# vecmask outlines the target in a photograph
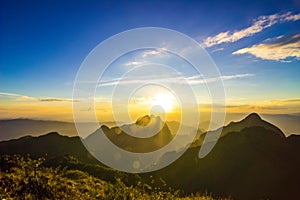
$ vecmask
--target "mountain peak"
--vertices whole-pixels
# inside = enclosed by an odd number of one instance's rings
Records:
[[[248,115],[244,120],[249,120],[254,122],[259,121],[261,121],[262,120],[260,116],[256,113],[252,113]]]
[[[224,127],[223,128],[222,132],[222,136],[224,136],[231,132],[239,132],[243,130],[244,128],[255,127],[262,127],[267,130],[270,130],[274,132],[281,137],[285,137],[284,133],[277,127],[274,125],[264,120],[256,113],[252,113],[250,114],[242,120],[237,122],[232,122],[228,125]]]
[[[41,137],[59,137],[63,136],[61,135],[57,132],[50,132],[44,135],[38,136]]]
[[[139,117],[136,121],[136,125],[143,126],[147,126],[151,121],[151,117],[148,115],[144,115],[146,116]]]
[[[143,116],[138,118],[135,123],[137,125],[142,126],[146,126],[150,124],[148,123],[155,122],[162,122],[161,118],[159,117],[161,116],[156,116],[152,114],[150,116],[148,115]]]
[[[99,145],[99,142],[102,142],[101,135],[103,132],[107,137],[107,138],[117,146],[125,150],[137,153],[143,153],[155,151],[163,147],[171,141],[173,137],[166,123],[163,122],[159,116],[151,115],[145,115],[138,118],[135,123],[129,124],[125,124],[119,127],[117,126],[110,128],[105,126],[101,126],[102,131],[100,135],[98,130],[87,137],[85,141],[93,146],[93,148],[101,148],[106,145],[104,144]]]

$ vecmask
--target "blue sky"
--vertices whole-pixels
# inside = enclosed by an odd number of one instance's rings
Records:
[[[82,62],[89,52],[102,41],[120,32],[134,28],[151,26],[169,28],[183,33],[193,38],[204,46],[218,67],[223,76],[238,76],[224,82],[227,96],[230,103],[236,106],[259,106],[254,104],[269,106],[269,102],[277,102],[276,107],[291,106],[289,112],[299,112],[296,108],[300,105],[299,74],[300,74],[299,61],[300,19],[299,21],[300,5],[299,1],[170,1],[98,1],[94,0],[86,1],[71,1],[67,0],[59,1],[36,1],[30,0],[26,1],[2,0],[0,4],[1,18],[0,25],[1,29],[0,34],[1,43],[0,56],[0,94],[1,103],[8,105],[20,97],[36,99],[54,99],[69,100],[72,96],[73,81]],[[13,116],[2,106],[2,115]],[[291,105],[286,102],[298,102]]]

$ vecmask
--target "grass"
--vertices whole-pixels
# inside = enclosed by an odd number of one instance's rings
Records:
[[[163,191],[152,185],[153,186],[139,182],[134,186],[128,186],[118,177],[114,183],[107,182],[92,176],[83,171],[58,167],[56,168],[43,166],[44,158],[33,159],[16,155],[14,156],[1,156],[0,187],[0,199],[88,199],[134,199],[182,199],[187,200],[192,199],[207,200],[211,200],[215,199],[211,195],[191,194],[185,196],[178,190]]]

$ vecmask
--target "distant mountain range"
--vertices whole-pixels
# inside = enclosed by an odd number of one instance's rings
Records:
[[[58,132],[63,135],[68,136],[77,136],[77,131],[74,123],[69,122],[55,121],[41,120],[37,120],[22,118],[18,118],[20,119],[14,119],[0,120],[0,141],[20,138],[21,137],[30,135],[33,136],[38,136],[43,135],[50,132]],[[96,130],[90,129],[89,130],[90,123],[83,123],[83,126],[92,133],[92,132]],[[115,126],[116,122],[106,122],[104,123],[108,126]]]
[[[20,119],[10,119],[0,120],[0,141],[14,139],[29,135],[34,136],[38,136],[43,135],[50,132],[58,132],[63,135],[68,136],[77,136],[77,132],[74,123],[69,122],[55,121],[39,120],[19,118]],[[289,114],[263,114],[262,117],[264,119],[280,128],[285,134],[287,136],[293,134],[300,134],[300,114],[287,115]],[[228,113],[226,122],[237,121],[245,117],[245,114],[236,114]],[[176,133],[180,124],[175,121],[168,121],[167,123],[171,133],[173,134]],[[202,121],[199,126],[199,132],[205,132],[209,125],[209,121]],[[115,122],[103,122],[99,124],[109,127],[117,126]],[[84,128],[91,133],[96,130],[89,129],[89,123],[84,123]],[[185,126],[186,133],[190,127]],[[213,125],[211,126],[214,128],[220,128]]]
[[[46,134],[50,132],[54,132],[54,131],[58,132],[63,135],[70,136],[75,136],[76,134],[76,129],[73,123],[56,121],[35,120],[31,119],[27,119],[19,118],[21,119],[16,119],[0,120],[0,129],[1,131],[0,136],[0,140],[5,140],[14,139],[29,135],[34,136],[38,136]]]
[[[300,135],[295,135],[285,136],[281,130],[272,124],[263,120],[256,114],[251,114],[244,119],[238,122],[231,123],[224,127],[221,136],[213,150],[205,157],[201,159],[198,158],[199,149],[204,145],[201,141],[207,133],[199,134],[197,139],[193,144],[180,158],[170,165],[160,170],[154,172],[141,174],[138,177],[145,182],[150,182],[154,179],[158,181],[162,179],[171,187],[181,189],[186,193],[195,192],[211,192],[214,194],[222,196],[231,196],[236,199],[299,199],[300,193],[300,172]],[[120,173],[106,167],[91,156],[84,147],[81,142],[79,137],[72,137],[62,136],[56,133],[51,133],[37,137],[28,136],[13,140],[0,142],[0,154],[20,154],[25,155],[29,154],[34,157],[45,156],[49,165],[56,165],[60,164],[85,171],[97,177],[109,180]],[[118,145],[126,149],[136,142],[115,127],[110,128],[102,126],[103,133]],[[159,118],[155,120],[162,126],[157,136],[149,140],[148,149],[162,147],[156,142],[162,137],[166,144],[173,137],[167,124],[160,124]],[[145,116],[133,123],[121,128],[132,128],[138,126],[146,126],[154,119],[149,116]],[[167,152],[164,156],[173,156],[179,152]],[[134,175],[127,174],[128,184]],[[130,151],[141,151],[142,147],[136,147]],[[91,139],[94,134],[100,134],[96,131],[85,139]]]

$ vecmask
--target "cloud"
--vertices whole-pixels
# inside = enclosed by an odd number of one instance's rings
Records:
[[[282,99],[268,100],[261,102],[251,102],[244,104],[237,103],[233,104],[227,104],[226,107],[227,111],[232,112],[257,112],[274,113],[278,113],[282,114],[282,110],[284,110],[288,113],[290,113],[299,112],[300,100],[300,99],[294,98],[296,99]]]
[[[79,100],[68,99],[54,98],[40,98],[37,100],[41,101],[50,102],[79,102]]]
[[[80,100],[75,99],[61,98],[54,98],[50,97],[42,98],[33,97],[19,94],[12,93],[0,92],[0,96],[4,96],[12,98],[15,98],[16,101],[33,101],[50,102],[79,102]]]
[[[132,66],[141,65],[145,63],[143,62],[137,61],[133,61],[131,62],[126,63],[123,65],[128,66]]]
[[[158,49],[150,50],[143,50],[143,52],[138,55],[134,61],[130,61],[124,64],[126,66],[136,66],[141,65],[148,64],[153,62],[153,59],[158,58],[159,58],[161,62],[162,57],[163,58],[167,58],[170,56],[166,53],[167,51],[167,49],[165,48],[156,48]]]
[[[202,78],[201,80],[201,76],[195,76],[187,78],[189,84],[194,85],[208,83],[215,82],[221,79],[222,81],[234,79],[247,77],[251,77],[255,75],[254,74],[250,74],[246,73],[247,74],[242,74],[228,75],[224,75],[219,77],[207,78]]]
[[[156,55],[160,54],[160,51],[153,50],[151,51],[147,51],[142,54],[142,57],[145,58],[149,56],[150,55]]]
[[[286,110],[288,109],[288,107],[278,106],[259,105],[257,104],[242,104],[240,105],[227,105],[226,108],[228,111],[232,111],[231,112],[236,110],[240,112],[241,110],[246,111],[248,110],[252,112],[255,111],[274,111],[279,110],[277,111]]]
[[[286,62],[289,60],[285,60],[290,57],[294,57],[298,60],[300,60],[300,34],[296,34],[296,35],[289,36],[283,37],[283,36],[272,39],[266,40],[270,43],[263,43],[246,48],[241,49],[234,52],[233,53],[234,55],[243,54],[251,54],[258,58],[264,59],[267,60],[272,60]]]
[[[300,19],[300,14],[295,14],[297,15],[289,15],[284,18],[284,21],[295,21]]]
[[[143,58],[145,58],[149,56],[155,55],[159,55],[166,51],[166,48],[158,48],[157,50],[153,50],[145,51],[142,55]]]
[[[12,93],[0,92],[0,96],[5,96],[10,98],[14,98],[18,101],[34,100],[37,100],[37,98],[24,95]]]
[[[212,53],[224,50],[224,48],[219,48],[212,50],[211,53]]]
[[[193,85],[203,84],[208,83],[215,82],[221,80],[223,81],[228,80],[247,77],[251,77],[255,75],[254,74],[250,74],[246,73],[246,74],[225,75],[224,76],[216,77],[204,78],[200,75],[193,76],[187,77],[176,76],[172,77],[158,77],[156,78],[152,76],[148,77],[141,77],[133,79],[123,79],[125,80],[119,79],[115,79],[111,81],[100,82],[98,86],[101,87],[113,86],[121,84],[123,85],[136,84],[140,84],[148,82],[152,82],[169,83],[173,83],[182,84],[187,82],[188,84]]]
[[[16,101],[37,101],[38,99],[34,97],[24,96],[23,95],[18,97],[17,96]]]
[[[222,76],[222,79],[225,80],[236,79],[236,78],[251,77],[255,75],[253,74],[245,73],[247,74],[238,74],[232,75]]]
[[[23,96],[23,95],[16,94],[12,93],[0,92],[0,95],[3,96],[17,97]],[[24,96],[24,97],[25,97],[26,96]]]
[[[280,100],[270,100],[267,102],[274,104],[278,104],[293,103],[299,103],[300,105],[300,99],[282,99]]]
[[[206,38],[203,42],[204,47],[209,47],[223,43],[230,43],[235,42],[243,38],[251,36],[262,31],[267,28],[279,23],[287,22],[292,21],[296,21],[300,19],[300,14],[293,14],[290,12],[288,12],[284,14],[276,14],[265,16],[261,16],[254,20],[253,21],[252,25],[246,28],[239,30],[222,32],[214,36]]]

